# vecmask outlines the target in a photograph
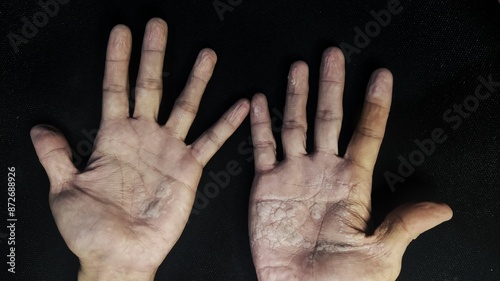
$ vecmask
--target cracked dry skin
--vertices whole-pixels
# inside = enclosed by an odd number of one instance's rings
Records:
[[[371,186],[371,177],[365,177],[366,173],[357,173],[352,163],[326,155],[317,154],[311,157],[289,158],[274,170],[256,175],[250,203],[250,237],[255,266],[260,280],[272,281],[315,280],[394,280],[399,272],[395,272],[386,264],[391,253],[377,237],[366,234],[370,215],[370,193],[365,191]],[[318,169],[317,162],[322,163]]]

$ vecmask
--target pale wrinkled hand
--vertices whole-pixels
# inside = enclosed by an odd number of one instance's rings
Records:
[[[92,271],[142,272],[149,273],[156,270],[180,236],[188,220],[203,167],[245,118],[249,109],[249,102],[241,99],[210,129],[189,146],[183,142],[196,115],[203,92],[212,74],[217,57],[212,50],[206,49],[200,52],[185,88],[177,100],[167,123],[163,127],[156,122],[162,93],[162,72],[167,36],[167,24],[159,19],[151,19],[146,28],[136,89],[136,101],[133,117],[129,117],[128,94],[128,68],[131,52],[131,33],[127,27],[120,25],[115,27],[111,33],[107,53],[106,68],[103,86],[103,108],[101,125],[88,166],[81,173],[71,163],[71,152],[67,142],[58,130],[46,125],[33,127],[31,134],[36,151],[50,179],[50,205],[59,230],[71,250],[79,257],[83,268]]]
[[[360,120],[344,156],[339,158],[337,145],[342,121],[342,100],[345,76],[344,56],[338,48],[329,48],[324,54],[320,73],[319,96],[315,124],[315,151],[308,155],[306,151],[306,107],[308,91],[308,67],[303,61],[293,64],[290,70],[282,134],[284,160],[278,164],[276,157],[276,145],[271,129],[270,118],[265,97],[261,93],[254,96],[251,105],[251,120],[256,172],[250,199],[249,227],[253,259],[259,280],[279,280],[284,281],[303,280],[395,280],[400,273],[402,256],[408,244],[421,233],[451,218],[452,212],[447,205],[428,202],[401,206],[389,214],[384,221],[372,234],[367,226],[370,219],[372,174],[385,129],[391,103],[393,77],[387,69],[380,69],[373,74],[368,86],[364,107]]]

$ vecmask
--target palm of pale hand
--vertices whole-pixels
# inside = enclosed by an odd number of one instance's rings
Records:
[[[116,263],[122,266],[135,267],[139,270],[157,267],[180,235],[189,216],[195,192],[203,167],[193,157],[188,147],[181,141],[170,134],[156,123],[145,120],[128,119],[104,122],[97,137],[95,150],[85,171],[76,175],[72,180],[64,183],[63,191],[51,198],[53,214],[62,234],[70,248],[83,262],[99,261],[108,264]]]
[[[128,68],[131,52],[131,32],[126,26],[118,25],[111,32],[108,46],[103,88],[103,107],[101,125],[88,165],[82,173],[76,169],[71,160],[71,149],[59,130],[47,125],[35,126],[30,132],[37,154],[49,177],[50,183],[50,204],[57,226],[70,249],[77,255],[81,262],[80,277],[89,279],[96,278],[94,274],[110,272],[119,274],[120,281],[131,273],[137,273],[150,279],[158,267],[180,236],[188,219],[193,203],[197,186],[204,166],[241,123],[249,112],[249,102],[243,99],[237,102],[209,129],[190,145],[183,143],[196,115],[205,88],[212,75],[217,58],[213,50],[205,49],[200,52],[183,91],[177,99],[167,122],[164,126],[157,123],[159,107],[162,96],[162,73],[167,37],[167,25],[162,19],[151,19],[146,28],[136,89],[133,116],[129,116],[128,93]]]
[[[251,120],[256,174],[254,180],[250,200],[249,228],[252,254],[258,277],[260,281],[357,280],[395,280],[400,272],[402,256],[408,244],[421,233],[451,218],[451,211],[447,205],[427,202],[400,206],[388,215],[380,226],[374,230],[367,226],[370,220],[372,177],[373,170],[383,137],[391,103],[393,77],[388,70],[382,69],[375,72],[370,80],[360,120],[343,157],[339,156],[337,145],[342,122],[342,99],[345,76],[343,53],[337,48],[331,48],[325,51],[322,61],[314,136],[315,152],[308,154],[305,147],[307,126],[306,109],[308,90],[308,68],[304,62],[296,62],[290,69],[282,133],[284,160],[277,163],[276,150],[266,98],[258,93],[251,101]]]

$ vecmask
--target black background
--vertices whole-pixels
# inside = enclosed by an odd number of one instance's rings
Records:
[[[36,156],[29,137],[30,127],[40,123],[50,123],[63,131],[78,157],[89,158],[83,149],[90,142],[83,132],[99,128],[102,80],[108,35],[114,25],[121,23],[131,27],[134,40],[130,77],[134,86],[140,55],[140,48],[146,22],[152,17],[161,17],[169,23],[169,39],[164,70],[166,74],[160,121],[164,123],[174,100],[182,89],[199,50],[208,46],[217,52],[219,59],[212,79],[205,93],[199,113],[187,139],[190,143],[213,123],[236,100],[260,92],[267,94],[271,108],[282,113],[288,68],[295,59],[309,63],[311,87],[308,108],[310,125],[315,108],[320,57],[327,46],[339,46],[342,42],[354,45],[355,27],[364,28],[373,18],[369,11],[387,9],[387,1],[336,0],[332,1],[243,1],[220,18],[211,0],[157,1],[83,1],[71,0],[32,38],[15,52],[8,39],[9,32],[21,35],[22,17],[30,19],[42,8],[34,1],[3,1],[0,7],[0,39],[1,169],[1,226],[6,224],[7,167],[16,166],[17,190],[16,275],[6,273],[6,240],[1,238],[0,280],[75,280],[79,261],[67,248],[52,218],[48,203],[48,179]],[[400,280],[500,280],[500,244],[499,169],[500,87],[454,130],[442,115],[455,104],[461,104],[479,85],[478,77],[492,75],[493,80],[500,81],[500,6],[497,1],[401,1],[402,11],[358,54],[353,54],[347,66],[347,77],[344,101],[345,117],[340,146],[344,151],[361,108],[365,89],[370,73],[378,67],[390,68],[395,78],[394,98],[386,134],[374,175],[374,221],[378,222],[397,205],[410,200],[433,200],[447,202],[455,212],[452,220],[422,235],[410,245],[404,257]],[[223,171],[229,161],[236,160],[243,169],[199,214],[193,215],[181,238],[158,271],[156,280],[256,280],[249,248],[247,225],[247,203],[253,175],[253,163],[248,152],[249,123],[247,119],[205,169],[199,190],[212,180],[208,173]],[[404,183],[398,183],[393,194],[384,178],[384,171],[397,172],[399,154],[406,158],[417,148],[413,141],[428,138],[434,128],[442,128],[448,137]],[[313,140],[310,130],[307,142]]]

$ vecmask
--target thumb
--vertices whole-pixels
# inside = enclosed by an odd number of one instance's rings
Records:
[[[450,220],[453,214],[449,205],[429,202],[423,202],[421,203],[406,204],[397,208],[388,215],[375,233],[384,245],[390,248],[391,252],[402,257],[406,249],[410,242],[418,237],[422,233],[446,221]]]
[[[41,163],[48,175],[50,181],[52,194],[60,192],[62,188],[61,184],[72,179],[77,172],[77,170],[72,162],[71,150],[66,140],[60,131],[54,127],[49,125],[37,125],[31,129],[30,135],[38,157]]]

